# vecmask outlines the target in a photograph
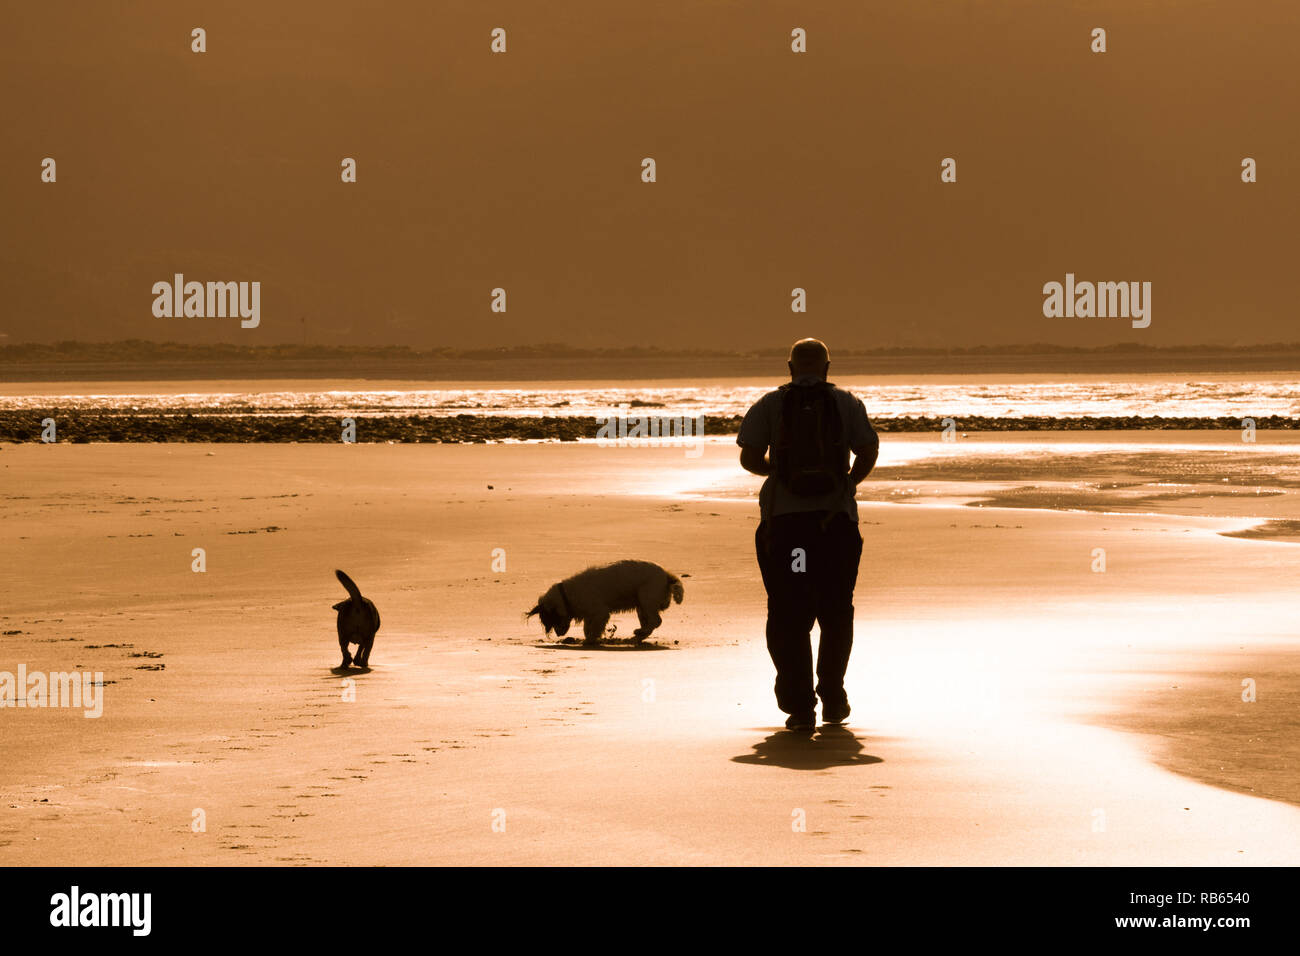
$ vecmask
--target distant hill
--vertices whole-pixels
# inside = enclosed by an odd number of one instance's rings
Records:
[[[133,340],[122,341],[0,345],[0,380],[7,382],[244,379],[390,379],[424,381],[511,381],[642,379],[684,379],[708,377],[780,377],[784,370],[785,347],[740,352],[636,347],[597,349],[553,343],[484,349],[436,348],[421,350],[403,346],[201,345]],[[959,348],[832,348],[832,375],[991,373],[1099,373],[1250,371],[1300,371],[1300,342],[1241,347],[1208,346],[1158,347],[1126,343],[1089,348],[1033,344],[1019,346]]]

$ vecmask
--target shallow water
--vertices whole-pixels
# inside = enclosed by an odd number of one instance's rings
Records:
[[[748,379],[714,379],[692,382],[562,383],[520,383],[518,387],[469,385],[430,387],[421,383],[342,382],[324,389],[319,382],[279,382],[167,383],[11,383],[0,388],[0,410],[44,409],[161,412],[203,411],[211,414],[408,415],[608,416],[617,413],[726,416],[742,414],[759,396],[780,382]],[[1154,416],[1186,418],[1300,416],[1300,381],[1292,374],[1229,373],[1161,374],[1110,376],[953,375],[848,377],[837,381],[863,399],[871,416],[886,418],[916,416],[961,418],[975,416],[1013,418],[1040,416],[1060,418]]]

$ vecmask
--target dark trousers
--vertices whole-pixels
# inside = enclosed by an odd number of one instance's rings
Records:
[[[847,701],[843,684],[853,640],[853,595],[863,543],[856,524],[847,513],[803,512],[776,516],[759,524],[755,539],[758,562],[768,598],[766,633],[767,646],[777,672],[775,688],[778,707],[788,715],[814,711],[817,694],[825,704],[841,705]],[[820,643],[817,658],[817,685],[814,692],[811,629],[815,620],[820,627]]]

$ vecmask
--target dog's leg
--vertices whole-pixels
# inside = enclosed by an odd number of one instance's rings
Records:
[[[639,643],[649,636],[662,622],[661,616],[656,610],[643,606],[638,606],[637,611],[640,626],[634,633],[635,638]]]
[[[599,638],[603,635],[609,618],[608,613],[602,617],[589,617],[584,620],[583,625],[585,639],[584,643],[590,645],[594,645],[599,643]]]
[[[369,660],[376,634],[380,626],[380,616],[376,606],[371,602],[367,601],[365,606],[369,614],[368,626],[365,631],[368,638],[364,641],[360,655],[362,667],[368,667]]]
[[[667,608],[669,599],[666,591],[661,584],[653,583],[648,581],[637,590],[637,614],[641,626],[634,633],[635,640],[641,642],[663,623],[659,611]]]

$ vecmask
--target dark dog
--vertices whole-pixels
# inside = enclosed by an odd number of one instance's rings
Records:
[[[355,660],[356,667],[367,668],[375,635],[380,626],[380,615],[374,603],[361,595],[358,587],[346,573],[336,569],[336,576],[348,592],[349,598],[332,606],[338,612],[337,627],[339,643],[342,653],[342,667],[347,667],[355,661],[348,649],[349,644],[359,645]]]
[[[528,619],[537,614],[548,635],[553,631],[563,638],[572,621],[582,621],[586,644],[595,644],[604,632],[611,613],[636,610],[640,626],[633,634],[639,644],[662,623],[660,612],[667,609],[672,601],[682,603],[684,592],[681,580],[653,562],[624,560],[606,566],[590,568],[553,585],[527,614]]]

